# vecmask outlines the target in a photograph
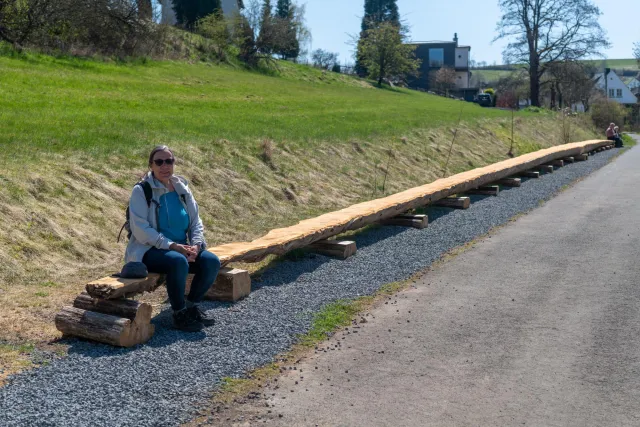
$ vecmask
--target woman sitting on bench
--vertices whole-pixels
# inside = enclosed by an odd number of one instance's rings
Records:
[[[166,274],[166,284],[168,295],[173,312],[173,323],[175,328],[183,331],[192,332],[200,331],[205,326],[214,325],[214,319],[206,315],[198,306],[209,289],[213,284],[220,269],[220,261],[216,255],[205,250],[206,244],[203,232],[204,228],[198,212],[198,206],[184,178],[174,175],[175,156],[167,146],[158,146],[151,151],[148,164],[150,169],[141,182],[134,187],[129,204],[129,220],[131,235],[125,254],[125,262],[141,262],[145,264],[149,272]],[[190,272],[195,274],[186,302],[184,297],[187,277]]]

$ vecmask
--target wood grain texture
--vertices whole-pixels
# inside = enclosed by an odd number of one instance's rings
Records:
[[[223,265],[235,261],[256,262],[271,254],[282,255],[294,249],[305,247],[316,241],[326,239],[349,230],[353,230],[397,215],[408,210],[423,206],[437,200],[523,172],[553,160],[569,156],[576,156],[608,144],[607,140],[591,140],[556,146],[451,176],[383,198],[354,205],[341,210],[325,214],[315,218],[304,220],[293,226],[272,230],[264,236],[250,242],[235,242],[221,245],[208,249],[219,257]]]
[[[333,257],[344,260],[354,255],[357,251],[356,242],[347,240],[323,240],[314,243],[307,247],[308,249],[314,252],[327,256]]]

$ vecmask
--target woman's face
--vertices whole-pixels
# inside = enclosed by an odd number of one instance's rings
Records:
[[[175,159],[170,151],[160,151],[155,153],[151,164],[151,169],[155,177],[159,180],[165,182],[169,180],[173,174],[174,170],[174,165]]]

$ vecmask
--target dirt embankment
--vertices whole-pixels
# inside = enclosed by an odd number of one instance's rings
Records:
[[[293,224],[302,219],[426,183],[442,177],[505,159],[510,145],[511,119],[493,119],[474,123],[463,123],[458,130],[449,165],[444,169],[454,131],[449,127],[415,131],[389,139],[354,140],[337,143],[318,143],[311,149],[302,149],[291,141],[256,141],[254,151],[242,150],[227,140],[214,141],[205,150],[182,145],[175,147],[179,160],[176,172],[187,177],[200,205],[209,244],[252,239],[274,228]],[[80,292],[87,280],[119,270],[125,243],[116,243],[116,237],[123,221],[125,208],[131,188],[143,171],[148,147],[140,148],[139,162],[115,154],[98,160],[88,155],[38,155],[27,171],[16,165],[7,164],[0,176],[0,220],[4,225],[0,231],[0,342],[44,342],[59,336],[52,323],[55,312]],[[516,118],[515,155],[555,145],[562,141],[561,130],[555,116]],[[590,139],[596,136],[576,121],[572,127],[571,141]],[[159,306],[164,296],[158,294],[154,299]]]

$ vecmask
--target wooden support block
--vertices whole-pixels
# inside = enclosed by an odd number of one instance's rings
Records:
[[[335,257],[339,259],[346,259],[355,254],[357,250],[356,244],[354,241],[342,240],[321,240],[308,246],[309,249],[317,253],[328,256]]]
[[[584,161],[588,160],[588,154],[581,154],[573,157],[576,159],[574,160],[579,161]]]
[[[555,160],[550,163],[552,166],[559,167],[563,167],[564,165],[564,161],[562,160]]]
[[[428,216],[423,214],[415,215],[402,214],[385,220],[381,221],[381,224],[386,225],[393,225],[398,226],[411,227],[415,228],[422,229],[428,226]]]
[[[55,324],[57,329],[67,336],[75,336],[116,346],[129,347],[146,342],[153,336],[155,328],[150,322],[152,308],[149,304],[139,304],[133,319],[111,315],[70,306],[66,306],[55,316]],[[79,304],[87,303],[84,298]]]
[[[149,323],[152,315],[152,306],[149,304],[127,299],[100,299],[92,298],[88,293],[84,292],[74,300],[73,306],[77,308],[100,313],[113,315],[114,316],[127,318],[131,320],[138,318],[139,321]]]
[[[568,163],[574,163],[575,161],[574,157],[567,157],[563,159],[563,160],[565,164]]]
[[[249,295],[251,291],[251,279],[248,271],[232,268],[222,268],[219,273],[214,283],[205,296],[206,299],[221,301],[235,302]],[[189,275],[186,283],[185,295],[189,293],[191,285],[193,279],[193,275]]]
[[[540,176],[540,172],[538,171],[523,171],[525,172],[521,172],[519,175],[523,177],[534,178],[539,178]]]
[[[468,209],[470,206],[470,197],[448,197],[438,200],[432,204],[433,206],[442,207],[446,207],[458,209]]]
[[[541,165],[536,168],[541,172],[548,173],[553,173],[554,171],[554,167],[551,165]]]
[[[146,292],[152,292],[164,283],[164,275],[154,273],[150,273],[146,278],[138,279],[127,279],[110,276],[91,282],[86,285],[86,290],[89,295],[95,298],[104,299],[116,299],[124,297],[132,296]]]
[[[520,187],[521,185],[521,179],[512,177],[511,178],[507,178],[497,181],[496,184],[498,184],[502,185],[506,187]]]
[[[466,191],[467,194],[484,195],[498,196],[499,192],[499,186],[497,185],[492,185],[490,186],[482,186],[475,189],[470,190]]]

